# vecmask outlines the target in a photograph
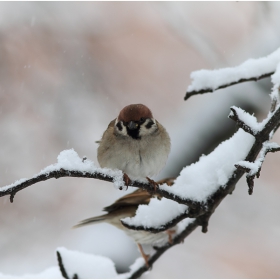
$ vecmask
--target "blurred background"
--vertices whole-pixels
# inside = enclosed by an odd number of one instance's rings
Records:
[[[268,55],[279,47],[280,2],[4,2],[0,2],[0,185],[4,186],[22,178],[29,178],[48,165],[54,163],[60,151],[72,148],[81,156],[86,156],[97,163],[96,154],[98,140],[110,121],[115,118],[123,107],[132,103],[143,103],[151,109],[154,115],[167,129],[171,136],[172,150],[166,166],[158,178],[177,176],[183,167],[196,161],[201,154],[207,154],[222,141],[230,137],[236,130],[235,123],[227,118],[232,105],[239,106],[256,115],[262,121],[269,109],[270,79],[238,85],[209,94],[193,97],[186,101],[182,100],[190,81],[190,73],[201,68],[211,69],[238,65],[248,58],[256,58]],[[133,241],[122,232],[109,225],[99,225],[72,230],[72,226],[82,219],[101,214],[102,209],[126,193],[116,190],[111,183],[88,179],[63,178],[36,184],[18,193],[12,205],[7,197],[0,198],[0,272],[13,275],[34,274],[56,264],[55,249],[60,246],[79,251],[107,256],[114,261],[119,272],[125,272],[139,254]],[[226,198],[211,218],[208,233],[204,234],[197,230],[181,245],[173,247],[156,262],[151,272],[142,278],[279,278],[280,236],[279,174],[280,154],[268,154],[260,178],[256,182],[253,196],[249,196],[244,178],[239,182],[233,195]],[[273,140],[280,143],[279,131]]]

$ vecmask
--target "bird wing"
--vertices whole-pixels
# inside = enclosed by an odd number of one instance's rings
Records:
[[[109,212],[109,213],[118,209],[125,207],[133,206],[134,205],[147,204],[149,203],[151,198],[152,198],[152,195],[145,190],[139,189],[138,189],[132,193],[129,194],[124,196],[117,200],[112,204],[104,208],[103,210]]]

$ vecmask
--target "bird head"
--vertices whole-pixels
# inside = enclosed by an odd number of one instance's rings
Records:
[[[136,140],[142,138],[140,137],[146,136],[151,134],[157,130],[157,126],[156,121],[153,117],[152,113],[149,108],[142,104],[132,104],[125,107],[121,110],[117,119],[115,123],[115,128],[118,134],[125,136],[130,137]]]

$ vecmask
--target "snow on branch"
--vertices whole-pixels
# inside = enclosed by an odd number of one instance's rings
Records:
[[[69,250],[63,247],[59,247],[56,251],[58,263],[62,276],[66,279],[79,279],[77,278],[83,279],[114,278],[119,278],[119,275],[116,270],[113,261],[107,257],[74,251]]]
[[[266,153],[280,151],[280,145],[269,142],[280,125],[280,104],[279,100],[280,78],[280,53],[280,49],[265,58],[247,61],[238,67],[211,71],[194,74],[195,78],[190,89],[213,87],[212,90],[230,85],[245,79],[251,79],[265,75],[270,75],[275,71],[272,77],[273,87],[271,95],[272,105],[266,119],[259,124],[255,117],[250,115],[241,109],[233,106],[229,115],[240,128],[231,138],[223,142],[209,155],[201,157],[198,162],[184,168],[171,186],[164,184],[155,189],[153,185],[148,182],[142,182],[134,181],[130,182],[130,186],[138,187],[159,195],[161,200],[155,198],[150,201],[149,205],[139,205],[135,217],[122,219],[123,225],[134,230],[143,230],[156,233],[175,227],[175,233],[172,237],[172,241],[155,248],[148,261],[149,267],[167,250],[182,241],[200,225],[206,233],[209,220],[215,210],[223,199],[234,190],[235,186],[244,173],[248,173],[247,180],[249,187],[249,194],[253,189],[253,179],[259,175]],[[94,178],[114,183],[116,187],[121,189],[125,187],[124,175],[122,171],[98,168],[93,162],[85,158],[81,159],[74,150],[67,150],[61,152],[56,163],[45,168],[30,179],[21,179],[10,185],[0,188],[0,196],[10,195],[11,203],[17,192],[36,183],[52,178],[69,177]],[[117,274],[112,261],[106,258],[101,259],[97,256],[91,256],[81,253],[69,251],[60,247],[57,252],[59,267],[64,278],[86,278],[137,278],[149,269],[143,259],[138,259],[130,268],[130,272],[123,274]],[[216,79],[210,80],[217,75]]]
[[[57,163],[48,166],[32,177],[33,178],[27,179],[23,178],[9,185],[0,188],[0,197],[8,195],[10,196],[10,201],[13,202],[14,197],[17,192],[39,182],[45,181],[52,178],[71,177],[90,178],[113,182],[116,187],[121,190],[126,187],[124,179],[124,173],[120,170],[113,170],[106,168],[100,168],[95,166],[95,163],[85,158],[81,159],[73,149],[62,151],[58,156]],[[177,202],[192,206],[197,203],[187,199],[183,199],[179,196],[174,195],[164,190],[155,191],[153,183],[152,185],[146,179],[146,182],[134,181],[129,181],[129,186],[141,188],[153,193],[157,193],[161,196],[177,201]]]
[[[273,84],[273,86],[271,94],[270,94],[272,102],[271,111],[272,112],[274,112],[276,108],[277,104],[279,104],[280,102],[280,63],[278,63],[277,68],[274,74],[271,76],[271,80]]]
[[[280,119],[280,100],[279,96],[280,86],[280,64],[279,62],[275,74],[271,78],[273,84],[272,93],[270,94],[271,100],[271,109],[267,117],[263,122],[256,125],[252,120],[250,115],[245,117],[244,117],[243,113],[236,114],[230,118],[237,118],[239,122],[242,118],[243,122],[248,124],[249,120],[255,128],[254,134],[257,139],[262,137],[262,132],[265,128],[265,124],[273,123],[274,128],[269,132],[268,139],[270,140],[280,124],[279,117]],[[266,141],[263,137],[262,146],[258,159],[252,162],[250,161],[241,161],[236,164],[236,168],[242,170],[247,173],[247,182],[249,190],[248,191],[250,195],[253,193],[254,181],[255,177],[259,178],[263,162],[267,153],[280,151],[280,147],[278,144]],[[239,124],[243,125],[240,121]]]
[[[159,187],[157,193],[168,193],[170,197],[176,197],[176,202],[162,199],[159,203],[156,199],[152,199],[149,205],[140,205],[134,217],[122,219],[123,225],[131,229],[138,230],[144,230],[156,233],[173,227],[177,223],[187,217],[195,218],[207,213],[211,213],[225,196],[233,191],[235,185],[245,172],[249,172],[247,179],[249,187],[249,193],[252,194],[253,180],[259,172],[265,156],[267,152],[274,152],[280,150],[277,144],[267,142],[273,135],[280,124],[280,104],[278,103],[275,108],[274,112],[269,112],[267,117],[262,122],[258,123],[255,117],[250,115],[241,109],[236,107],[232,107],[229,117],[235,121],[240,128],[232,137],[222,143],[211,153],[207,156],[202,156],[198,162],[184,168],[176,179],[172,187],[165,184]],[[261,152],[260,158],[253,164],[260,152]],[[179,205],[177,202],[182,203],[189,206]]]
[[[122,189],[125,185],[123,179],[123,175],[122,171],[118,170],[113,170],[105,168],[99,168],[95,166],[93,162],[85,158],[81,159],[75,151],[72,149],[62,151],[58,156],[56,164],[49,165],[40,172],[29,179],[22,179],[18,180],[12,184],[0,188],[0,196],[10,195],[10,200],[12,203],[14,197],[17,192],[23,189],[39,182],[47,180],[53,178],[70,177],[93,178],[108,181],[114,183],[116,187]]]
[[[171,247],[181,242],[200,225],[202,228],[202,232],[206,233],[209,220],[220,203],[227,195],[232,193],[237,183],[246,171],[253,178],[260,173],[261,166],[267,153],[279,151],[280,147],[278,144],[268,142],[280,125],[280,111],[279,100],[278,98],[273,112],[269,112],[267,118],[260,123],[252,116],[238,108],[234,107],[229,117],[236,121],[237,125],[241,128],[235,134],[232,138],[222,143],[209,155],[201,157],[198,162],[187,167],[182,170],[179,176],[171,187],[165,184],[159,187],[158,192],[165,191],[175,196],[179,196],[181,200],[187,199],[193,202],[188,207],[163,199],[159,202],[152,200],[149,205],[139,205],[135,217],[122,219],[122,223],[128,228],[136,230],[146,230],[154,233],[176,227],[176,234],[172,244],[168,243],[161,247],[156,249],[156,252],[151,255],[148,262],[150,266],[167,250]],[[139,277],[149,268],[144,264],[129,278],[135,278]],[[238,161],[237,157],[244,158],[244,161]],[[256,159],[260,152],[260,158]],[[275,98],[272,93],[271,99]]]
[[[280,48],[268,56],[256,59],[250,59],[246,61],[240,65],[235,67],[218,69],[214,70],[201,70],[193,72],[191,74],[192,83],[188,88],[184,99],[186,100],[190,97],[197,94],[201,94],[214,91],[220,89],[224,88],[240,83],[250,81],[255,81],[271,76],[275,72],[277,64],[280,62]]]
[[[266,154],[270,152],[274,153],[275,152],[280,151],[280,147],[279,145],[275,143],[271,143],[267,141],[263,143],[263,147],[258,158],[255,162],[243,161],[238,162],[235,166],[235,167],[244,171],[249,174],[247,174],[246,179],[247,177],[247,182],[249,189],[248,191],[250,195],[253,193],[254,181],[255,177],[259,178],[261,170]]]
[[[197,217],[209,211],[210,203],[216,192],[223,192],[225,186],[236,170],[234,164],[239,161],[246,158],[254,143],[254,137],[240,129],[229,139],[220,144],[213,152],[206,156],[202,156],[198,162],[184,168],[171,187],[165,184],[159,187],[158,193],[165,191],[171,196],[180,197],[180,201],[193,201],[188,207],[167,199],[163,199],[159,202],[156,198],[152,199],[149,205],[139,205],[135,216],[131,218],[126,218],[122,220],[123,224],[130,229],[145,230],[153,232],[157,232],[165,230],[173,226],[179,221],[187,217]]]
[[[260,131],[260,124],[258,123],[256,118],[243,110],[242,109],[235,106],[230,107],[231,111],[229,115],[230,118],[236,122],[238,126],[248,133],[254,136]]]
[[[63,247],[61,247],[56,250],[58,265],[62,276],[66,279],[121,279],[134,278],[133,276],[141,271],[142,266],[146,267],[145,262],[142,257],[136,259],[134,263],[129,267],[129,272],[118,274],[116,270],[115,265],[112,260],[106,257],[98,255],[84,253],[76,251],[69,250]]]

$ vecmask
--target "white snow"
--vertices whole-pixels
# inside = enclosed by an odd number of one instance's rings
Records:
[[[246,112],[242,109],[238,107],[234,106],[231,107],[236,111],[236,112],[240,120],[244,122],[245,124],[251,128],[254,133],[255,134],[256,134],[263,129],[264,125],[268,122],[266,121],[264,121],[260,123],[258,123],[256,117]],[[231,111],[229,116],[233,115],[233,112]]]
[[[171,187],[165,184],[159,187],[161,188],[184,199],[188,199],[200,202],[206,202],[209,196],[219,189],[218,188],[224,185],[236,169],[234,165],[245,158],[254,143],[255,138],[241,129],[239,129],[231,138],[221,143],[213,152],[206,156],[202,156],[198,162],[184,168]],[[126,218],[122,220],[131,225],[158,228],[160,228],[173,219],[188,210],[187,206],[179,204],[174,201],[163,198],[162,200],[152,199],[148,205],[143,205],[139,206],[135,216],[131,218]]]
[[[192,82],[187,89],[187,92],[196,91],[203,89],[208,89],[214,90],[220,87],[220,86],[228,84],[239,81],[241,79],[249,79],[255,77],[259,77],[264,74],[270,73],[275,71],[278,63],[280,62],[280,48],[268,56],[256,59],[250,59],[246,61],[240,65],[235,67],[218,69],[214,70],[201,70],[192,72],[190,76],[192,80]]]
[[[129,267],[130,271],[122,274],[118,274],[115,268],[115,265],[112,260],[106,257],[97,255],[83,253],[81,252],[69,250],[63,247],[59,247],[61,248],[57,248],[61,255],[63,264],[66,271],[70,280],[76,273],[80,279],[126,279],[130,277],[134,272],[144,265],[145,265],[145,260],[141,257],[137,258],[133,264]],[[58,266],[53,266],[39,273],[35,274],[25,274],[21,276],[18,276],[0,273],[0,279],[64,279]]]
[[[0,187],[0,191],[5,191],[11,188],[24,182],[28,180],[27,178],[23,178],[21,179],[20,179],[11,184],[6,186]]]
[[[113,170],[106,168],[100,168],[95,165],[93,161],[86,159],[83,163],[83,161],[73,149],[68,149],[70,150],[65,150],[60,153],[57,158],[57,163],[48,166],[32,177],[33,178],[37,177],[37,176],[45,174],[47,176],[50,172],[54,171],[58,171],[61,169],[72,171],[79,171],[83,173],[92,173],[90,174],[100,173],[106,176],[112,177],[114,185],[118,188],[124,187],[123,176],[123,172],[120,170]],[[0,191],[5,191],[15,186],[30,179],[21,179],[7,186],[0,187]]]
[[[72,278],[74,274],[77,274],[80,279],[105,278],[116,278],[118,274],[117,274],[114,263],[113,264],[112,260],[106,257],[74,251],[71,251],[65,248],[61,247],[56,249],[60,252],[63,262],[63,264],[69,277]]]
[[[263,146],[260,152],[259,157],[254,161],[256,162],[240,161],[237,164],[243,167],[250,169],[249,173],[247,174],[251,176],[256,174],[259,170],[265,158],[265,154],[267,150],[272,149],[276,149],[280,147],[277,143],[273,142],[269,142],[267,141],[263,143]]]
[[[271,80],[273,84],[273,86],[271,94],[271,98],[272,100],[276,99],[279,104],[280,99],[279,95],[280,87],[280,63],[278,63],[275,73],[271,76]]]
[[[195,218],[185,218],[185,219],[178,223],[177,225],[177,229],[176,234],[178,234],[176,235],[181,234],[181,232],[185,230],[188,225],[195,221]]]
[[[122,279],[127,279],[136,271],[141,267],[144,265],[145,265],[145,259],[144,261],[143,257],[140,257],[136,259],[133,264],[129,267],[130,271],[126,273],[120,274],[119,274],[117,278]]]
[[[250,170],[249,175],[252,175],[257,173],[261,163],[260,161],[251,162],[245,161],[239,161],[237,164],[245,168],[251,169]]]
[[[25,274],[21,276],[10,275],[8,274],[2,274],[0,271],[0,279],[64,279],[61,274],[60,270],[58,266],[53,266],[55,267],[51,267],[37,274]]]
[[[206,202],[209,196],[215,192],[219,187],[224,185],[236,169],[234,165],[239,161],[244,159],[254,143],[255,139],[253,136],[245,132],[240,128],[231,138],[223,142],[211,153],[207,156],[202,156],[199,161],[183,169],[172,187],[161,186],[161,188],[186,199],[189,199],[200,202]]]
[[[137,210],[135,217],[128,217],[121,220],[130,225],[139,226],[143,226],[146,228],[152,227],[153,228],[159,228],[166,224],[166,221],[170,221],[177,217],[178,215],[182,214],[188,210],[188,206],[180,204],[174,201],[169,199],[163,198],[159,201],[157,198],[153,198],[148,205],[140,205]]]

